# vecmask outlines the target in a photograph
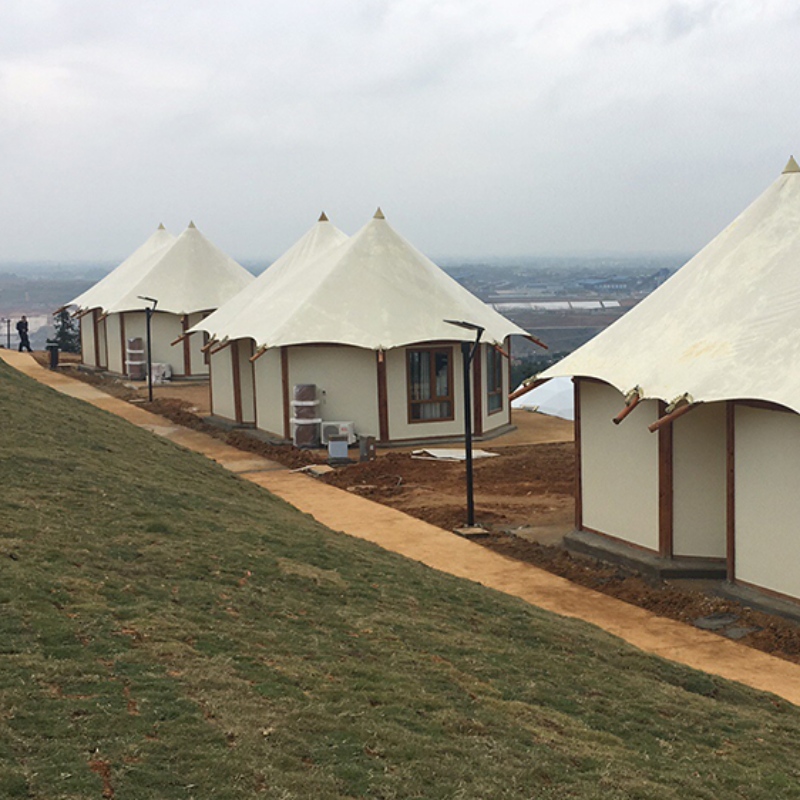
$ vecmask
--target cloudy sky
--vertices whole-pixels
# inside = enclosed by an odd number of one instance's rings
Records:
[[[282,3],[259,0],[3,0],[0,10],[0,259],[123,259],[162,222],[178,234],[192,218],[206,235],[237,259],[274,259],[311,225],[323,208],[346,233],[356,232],[380,204],[391,224],[426,253],[437,258],[591,253],[692,252],[701,247],[778,176],[790,154],[800,155],[800,5],[794,0],[298,0]]]

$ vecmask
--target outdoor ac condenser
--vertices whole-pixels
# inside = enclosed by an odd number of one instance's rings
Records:
[[[355,443],[356,438],[354,422],[335,422],[323,421],[321,424],[321,437],[323,445],[327,445],[331,436],[347,436],[348,445]]]

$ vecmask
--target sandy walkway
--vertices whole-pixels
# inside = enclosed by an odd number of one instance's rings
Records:
[[[775,694],[800,706],[800,666],[675,621],[658,617],[642,609],[579,586],[530,565],[508,559],[436,527],[395,510],[288,470],[273,462],[238,450],[209,436],[182,428],[145,410],[112,397],[91,386],[39,366],[29,355],[0,349],[0,357],[16,369],[57,390],[104,409],[187,448],[203,454],[250,481],[265,488],[332,529],[367,540],[442,571],[465,578],[518,597],[547,610],[588,621],[650,653]]]

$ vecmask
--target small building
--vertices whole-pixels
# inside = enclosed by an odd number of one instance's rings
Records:
[[[80,320],[82,364],[118,374],[128,374],[128,340],[146,337],[146,308],[157,301],[151,323],[152,361],[168,364],[174,376],[202,376],[208,374],[207,360],[201,349],[204,341],[184,339],[182,347],[173,347],[172,343],[194,325],[253,281],[253,275],[220,250],[191,223],[177,239],[161,227],[133,254],[108,275],[69,304],[77,307]]]
[[[324,217],[289,252],[265,272],[248,292],[194,327],[211,335],[211,376],[213,413],[232,422],[250,425],[284,439],[292,438],[294,386],[316,385],[319,421],[351,424],[357,435],[374,437],[382,443],[459,439],[464,434],[461,342],[475,341],[475,331],[449,324],[446,320],[465,321],[484,329],[473,372],[474,412],[473,428],[478,438],[496,435],[510,428],[508,347],[511,334],[529,335],[463,288],[392,229],[379,209],[374,218],[349,240]]]
[[[577,466],[576,532],[569,537],[574,548],[621,553],[641,561],[655,559],[665,572],[725,576],[736,585],[800,602],[800,495],[795,488],[800,477],[800,344],[796,323],[800,317],[800,169],[792,158],[779,178],[718,236],[655,291],[605,331],[542,374],[542,378],[574,376]]]

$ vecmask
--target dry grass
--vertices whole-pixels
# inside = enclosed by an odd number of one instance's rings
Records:
[[[800,798],[795,752],[800,730],[800,712],[784,702],[644,655],[587,625],[554,617],[522,603],[327,530],[274,498],[206,461],[113,418],[34,384],[0,364],[2,443],[0,469],[0,798],[341,798]]]

